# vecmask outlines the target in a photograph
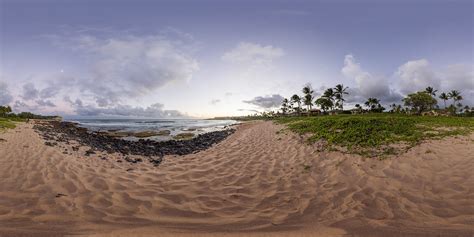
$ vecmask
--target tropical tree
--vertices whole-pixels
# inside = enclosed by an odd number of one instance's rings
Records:
[[[333,97],[335,97],[335,93],[333,89],[331,88],[329,88],[325,90],[322,97],[324,97],[331,101],[331,109],[335,108],[334,107],[335,98]]]
[[[380,100],[376,99],[377,98],[370,97],[364,104],[372,111],[376,109],[379,104],[380,106]]]
[[[349,88],[344,86],[343,84],[337,84],[334,89],[334,93],[335,97],[338,102],[338,106],[343,110],[343,102],[346,100],[343,98],[345,94],[349,94],[348,93],[346,90]]]
[[[303,102],[307,107],[309,112],[311,110],[313,102],[313,91],[310,85],[305,85],[307,86],[303,87],[302,92],[304,93],[304,97]],[[309,113],[308,114],[309,116]]]
[[[323,96],[319,98],[315,101],[315,104],[319,106],[323,111],[324,112],[325,112],[334,106],[333,101],[326,97]]]
[[[463,97],[459,95],[454,98],[455,102],[457,102],[463,100]]]
[[[294,94],[291,98],[291,100],[292,102],[297,104],[297,106],[296,110],[299,115],[301,111],[301,97],[296,94]]]
[[[287,98],[283,98],[285,99],[282,102],[281,109],[283,114],[285,115],[288,111],[289,104],[289,100]]]
[[[12,112],[12,110],[10,106],[0,106],[0,116],[4,117],[7,114]]]
[[[447,99],[448,101],[450,97],[447,95],[449,94],[447,94],[443,92],[443,94],[442,92],[439,96],[440,100],[441,98],[444,102],[445,107],[444,105],[445,110],[447,108],[446,103]]]
[[[429,108],[430,108],[437,103],[436,99],[435,99],[429,94],[424,91],[423,92],[419,92],[410,94],[405,98],[401,101],[403,101],[405,105],[410,107],[419,114],[425,110]]]
[[[397,107],[398,106],[394,103],[389,106],[392,108],[391,112],[395,112],[395,110]]]
[[[451,99],[453,99],[453,104],[451,105],[453,105],[457,102],[459,97],[460,97],[460,92],[456,90],[453,90],[448,93],[448,97]],[[462,100],[462,97],[461,98]]]
[[[398,113],[402,112],[402,106],[401,105],[397,105],[396,110],[397,114]]]
[[[436,92],[439,90],[435,90],[432,86],[431,88],[430,86],[426,88],[425,91],[427,93],[433,96],[436,96]]]
[[[355,108],[359,110],[362,110],[362,106],[361,108],[360,104],[355,104]]]

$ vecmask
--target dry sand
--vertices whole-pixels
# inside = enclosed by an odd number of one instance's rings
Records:
[[[0,165],[0,236],[53,236],[76,235],[111,236],[409,236],[474,236],[474,135],[426,142],[400,156],[380,161],[336,152],[318,152],[315,147],[305,144],[300,136],[290,133],[276,133],[283,127],[267,122],[251,122],[239,126],[237,132],[222,142],[203,152],[179,157],[166,157],[158,168],[148,163],[131,164],[126,162],[118,163],[113,155],[108,155],[108,160],[100,160],[97,155],[84,157],[84,150],[72,151],[71,146],[47,147],[30,124],[23,124],[0,135]]]

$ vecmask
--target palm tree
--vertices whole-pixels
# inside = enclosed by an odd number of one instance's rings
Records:
[[[452,91],[448,93],[448,97],[452,99],[453,99],[453,105],[454,105],[460,96],[460,92],[456,90],[452,90]],[[462,97],[461,98],[462,100]]]
[[[370,97],[372,98],[368,98],[368,100],[364,103],[370,110],[374,110],[377,106],[380,106],[380,101],[378,99],[374,98]]]
[[[300,96],[299,96],[296,94],[294,94],[291,98],[292,102],[297,103],[298,107],[297,105],[297,113],[300,114],[301,108],[301,100]]]
[[[448,101],[450,97],[447,95],[449,94],[447,94],[443,92],[443,93],[440,94],[439,98],[443,100],[444,101],[445,109],[447,108],[446,103],[447,99]]]
[[[426,88],[425,91],[427,93],[433,96],[436,96],[436,92],[439,90],[435,90],[432,86],[431,88],[430,86]]]
[[[286,98],[284,98],[283,102],[282,100],[282,105],[281,109],[284,116],[286,113],[287,113],[289,104],[289,100]]]
[[[391,112],[395,112],[397,106],[394,102],[393,104],[389,106],[392,108]]]
[[[2,117],[8,114],[9,113],[13,112],[12,111],[11,107],[7,105],[8,106],[0,106],[0,116],[2,116]]]
[[[302,91],[304,94],[304,103],[308,108],[308,112],[311,111],[313,98],[313,95],[312,95],[314,91],[312,89],[310,85],[306,85],[302,90]],[[309,116],[309,113],[308,114]]]
[[[323,94],[323,98],[324,97],[331,101],[332,106],[331,107],[332,110],[334,106],[334,101],[335,93],[333,89],[332,88],[328,88],[328,90],[327,88]]]
[[[333,101],[328,98],[323,96],[319,98],[315,101],[316,106],[317,105],[321,107],[320,108],[324,111],[322,112],[326,112],[328,109],[333,107]]]
[[[397,113],[400,113],[402,110],[402,106],[401,105],[397,105],[396,110]]]
[[[335,92],[334,93],[337,100],[338,100],[338,104],[340,107],[342,111],[343,109],[343,102],[345,101],[343,97],[344,94],[348,94],[349,93],[345,91],[349,88],[348,87],[344,87],[343,84],[339,84],[334,88]]]

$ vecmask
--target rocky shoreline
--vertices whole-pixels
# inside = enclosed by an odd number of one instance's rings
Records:
[[[120,153],[125,156],[125,161],[133,163],[141,162],[141,159],[130,159],[127,155],[138,155],[147,157],[150,162],[155,165],[159,165],[164,155],[185,155],[198,152],[206,149],[215,144],[220,142],[235,132],[235,129],[230,128],[220,131],[216,131],[198,135],[192,139],[183,140],[156,141],[145,139],[141,139],[134,141],[125,140],[90,131],[85,128],[79,127],[74,123],[70,122],[50,121],[37,122],[33,127],[40,136],[45,140],[45,144],[51,146],[55,146],[60,143],[70,144],[70,141],[76,141],[82,146],[87,146],[91,148],[84,153],[85,157],[93,154],[97,151],[110,153]],[[72,147],[73,150],[78,150],[80,147]]]

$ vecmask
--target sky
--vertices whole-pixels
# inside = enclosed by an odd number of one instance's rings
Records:
[[[28,111],[44,114],[56,114],[68,117],[196,117],[233,116],[278,109],[282,99],[301,92],[303,86],[310,84],[318,97],[327,88],[342,83],[350,89],[346,99],[346,108],[365,101],[369,97],[379,98],[383,104],[402,103],[401,99],[408,94],[432,86],[440,92],[458,89],[464,98],[462,104],[474,106],[474,2],[470,0],[411,0],[359,0],[289,1],[238,0],[213,1],[89,0],[0,0],[0,104],[10,104],[15,112]]]

